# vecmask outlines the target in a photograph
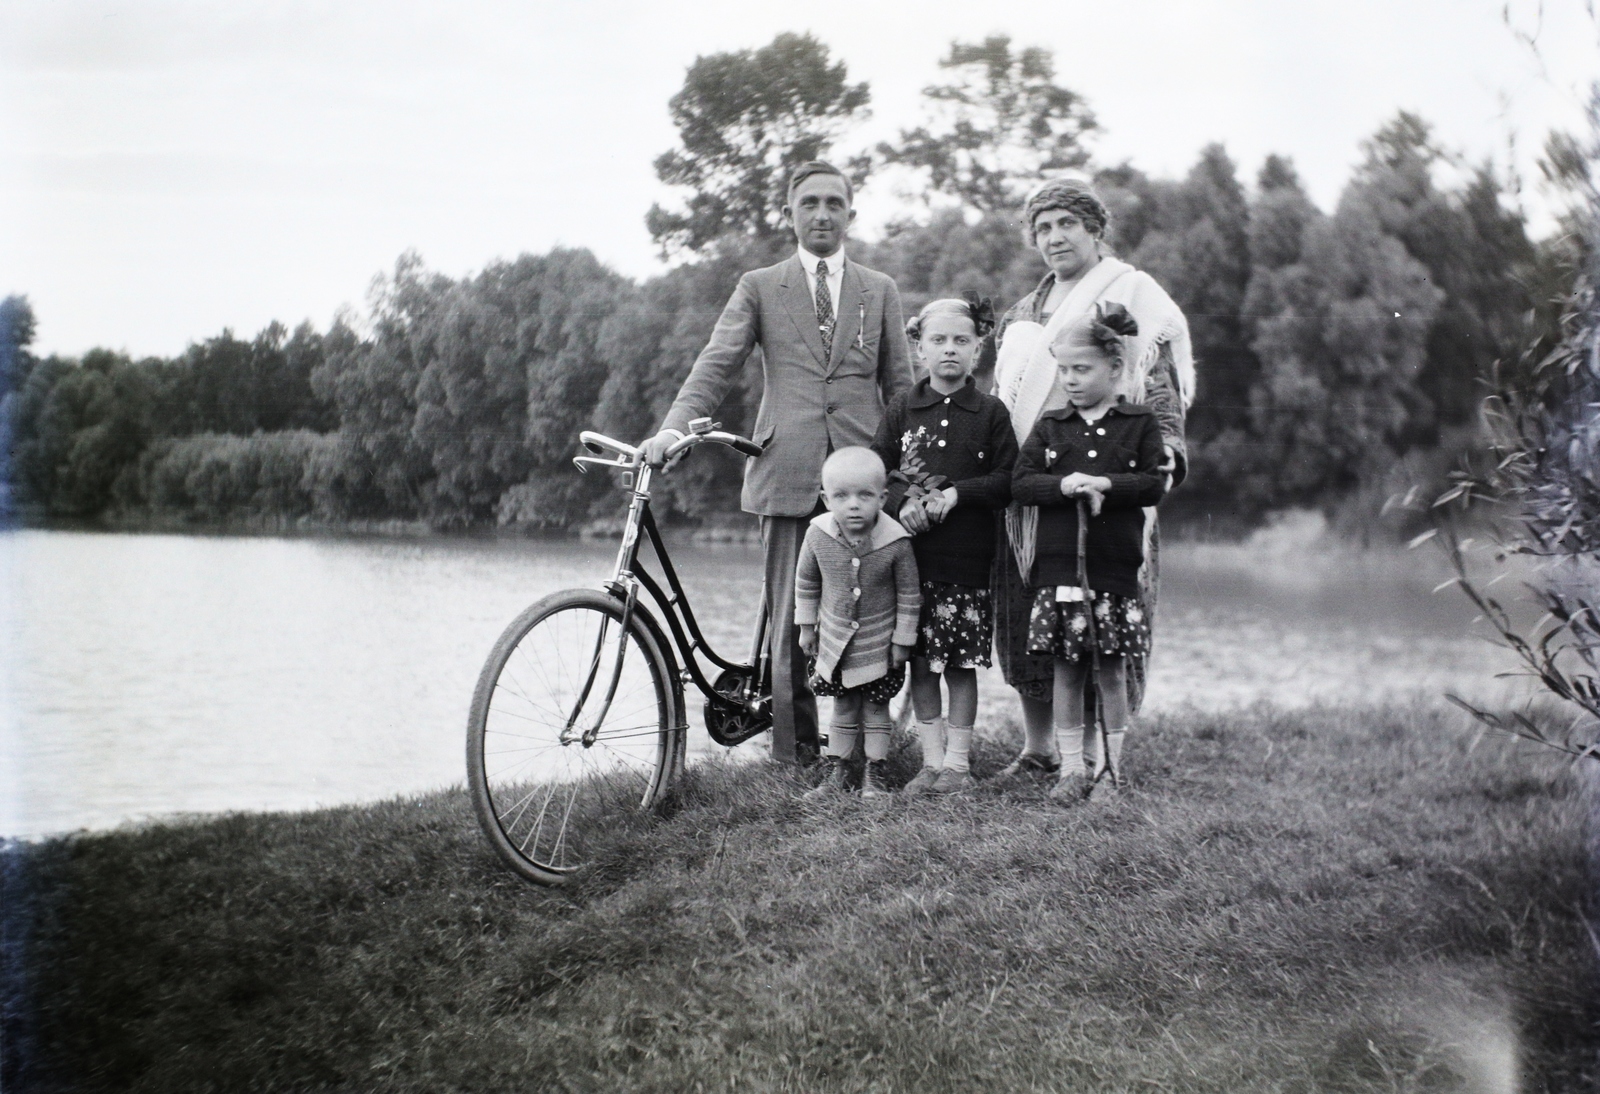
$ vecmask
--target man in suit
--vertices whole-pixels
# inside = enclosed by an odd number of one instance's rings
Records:
[[[771,626],[769,637],[773,683],[773,757],[803,763],[818,754],[817,705],[808,685],[794,617],[795,568],[808,520],[820,510],[821,466],[834,449],[871,443],[888,401],[913,380],[898,291],[892,278],[847,260],[841,248],[855,214],[851,184],[836,167],[816,161],[799,166],[791,177],[783,213],[794,227],[799,253],[775,265],[744,274],[655,437],[644,443],[645,458],[656,467],[693,418],[712,415],[735,383],[752,348],[762,346],[764,388],[753,437],[766,451],[747,462],[741,507],[760,518]]]

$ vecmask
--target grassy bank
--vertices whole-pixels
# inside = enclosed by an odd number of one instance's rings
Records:
[[[603,869],[562,892],[532,889],[498,868],[472,824],[461,793],[298,815],[247,815],[12,847],[5,853],[5,1090],[674,1090],[1511,1090],[1585,1089],[1600,1079],[1600,978],[1581,910],[1595,911],[1585,823],[1596,796],[1547,756],[1471,739],[1454,719],[1418,709],[1255,711],[1154,719],[1128,747],[1134,791],[1112,805],[1056,809],[1036,793],[983,791],[960,801],[800,804],[793,776],[775,767],[702,765],[661,818],[638,818],[608,834]],[[1003,749],[987,745],[979,772],[999,766]]]

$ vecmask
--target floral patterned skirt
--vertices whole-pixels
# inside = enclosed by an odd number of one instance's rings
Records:
[[[948,668],[973,669],[990,667],[994,627],[991,589],[927,580],[920,583],[922,597],[918,639],[913,656],[927,659],[933,672],[942,673]]]
[[[1075,662],[1088,650],[1089,623],[1086,608],[1093,605],[1095,633],[1100,654],[1108,656],[1124,655],[1141,656],[1148,653],[1150,642],[1150,626],[1138,599],[1107,593],[1096,593],[1093,600],[1058,601],[1055,587],[1038,589],[1031,612],[1028,643],[1029,652]]]
[[[1023,698],[1049,704],[1053,698],[1054,660],[1047,654],[1032,654],[1028,648],[1032,606],[1038,592],[1020,574],[1002,522],[1000,522],[992,581],[996,619],[995,650],[1006,682]],[[1160,563],[1160,535],[1158,522],[1152,525],[1146,552],[1146,563],[1140,572],[1140,586],[1147,626],[1153,628],[1158,602]],[[1144,652],[1127,656],[1125,664],[1130,713],[1137,714],[1142,703],[1150,656],[1148,645]]]
[[[877,705],[887,704],[900,692],[904,684],[906,670],[904,664],[898,669],[888,669],[884,675],[866,683],[847,688],[842,683],[841,670],[837,664],[831,679],[825,679],[816,673],[816,661],[814,657],[807,660],[807,673],[809,685],[814,694],[821,696],[839,697],[846,696],[861,696],[865,702]]]

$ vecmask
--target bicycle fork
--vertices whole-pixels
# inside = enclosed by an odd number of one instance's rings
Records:
[[[593,746],[613,702],[621,677],[627,650],[627,639],[637,601],[639,585],[632,573],[644,507],[648,501],[651,472],[649,465],[641,463],[636,472],[636,481],[611,584],[612,590],[625,589],[619,628],[618,646],[611,674],[600,709],[587,728],[575,739],[574,732],[598,677],[604,654],[609,617],[602,617],[594,651],[586,678],[559,738],[561,744],[566,745],[576,740],[586,749]]]

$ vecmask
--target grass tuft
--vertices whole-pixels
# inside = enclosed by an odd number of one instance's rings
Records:
[[[1546,754],[1473,738],[1456,719],[1419,707],[1218,713],[1191,711],[1152,719],[1128,740],[1131,791],[1116,803],[1059,808],[1038,788],[979,790],[954,800],[800,802],[801,776],[778,765],[701,762],[656,815],[635,815],[589,835],[601,864],[562,891],[532,888],[498,867],[459,792],[302,814],[225,816],[4,848],[4,1090],[883,1090],[1485,1091],[1582,1089],[1599,1081],[1600,1016],[1588,819],[1597,795]],[[980,779],[1010,760],[1018,737],[1012,725],[974,749]],[[916,745],[900,738],[891,759],[897,783],[915,773]]]

